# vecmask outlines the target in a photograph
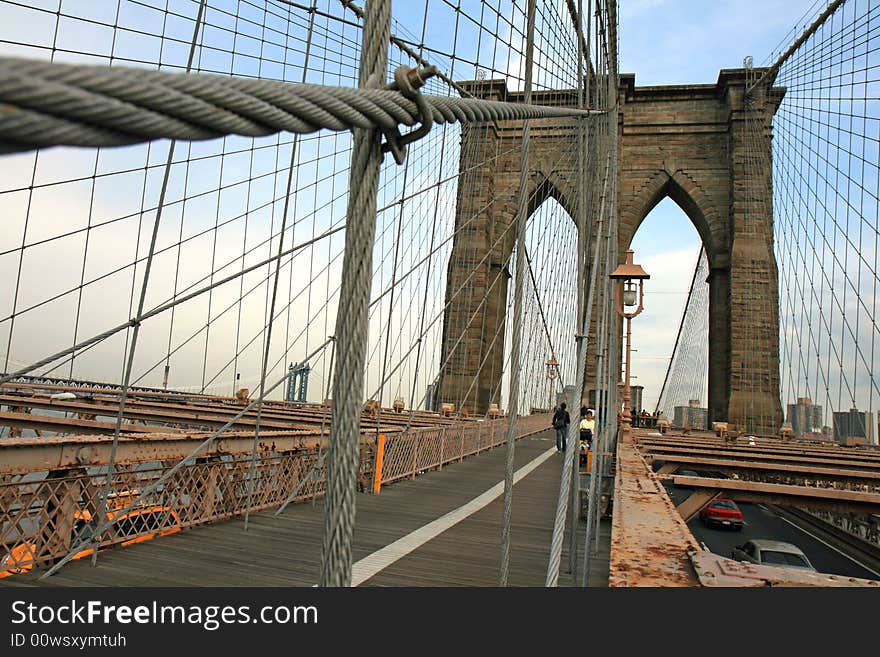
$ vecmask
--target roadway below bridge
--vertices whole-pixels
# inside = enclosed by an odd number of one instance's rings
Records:
[[[880,574],[874,566],[861,563],[856,555],[849,555],[845,546],[837,546],[817,528],[808,526],[792,517],[780,512],[776,507],[758,503],[736,502],[743,514],[745,525],[741,531],[722,528],[709,528],[696,516],[687,523],[695,538],[715,554],[730,558],[732,549],[751,539],[770,539],[790,543],[800,548],[819,572],[875,580],[880,580]],[[666,482],[665,486],[674,504],[678,505],[691,494],[690,490]]]

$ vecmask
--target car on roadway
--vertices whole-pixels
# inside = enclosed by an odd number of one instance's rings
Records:
[[[148,504],[141,504],[132,508],[119,517],[103,536],[103,540],[124,538],[119,544],[123,547],[149,540],[157,536],[164,536],[181,531],[179,515],[172,509],[164,505]],[[12,548],[0,561],[0,579],[28,572],[32,570],[37,552],[36,545],[33,541],[24,541]],[[89,510],[83,509],[74,512],[74,522],[71,530],[70,547],[74,547],[90,538],[98,526]],[[108,504],[105,516],[108,520],[139,495],[137,490],[108,495]],[[95,548],[87,548],[76,553],[72,559],[80,559],[93,554]]]
[[[792,568],[814,571],[816,570],[802,550],[792,544],[775,540],[761,539],[752,539],[739,546],[733,547],[731,555],[733,559],[762,565]]]
[[[728,527],[738,531],[743,529],[744,523],[743,514],[733,500],[720,498],[712,501],[701,510],[699,516],[704,525],[708,527],[716,527],[723,528]]]

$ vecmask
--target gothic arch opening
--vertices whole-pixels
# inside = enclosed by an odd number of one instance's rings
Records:
[[[577,311],[576,279],[570,276],[576,271],[577,251],[577,229],[574,221],[555,185],[545,178],[531,197],[525,232],[526,271],[523,280],[523,325],[521,331],[521,349],[520,392],[518,404],[521,413],[531,409],[552,408],[557,402],[557,394],[562,391],[562,382],[569,384],[574,381],[577,368],[575,342],[570,338]],[[501,385],[503,406],[509,407],[508,395],[513,331],[514,301],[518,283],[516,275],[517,244],[511,253],[504,337],[504,374]],[[552,355],[559,363],[558,378],[548,380],[546,362]]]
[[[652,277],[646,282],[644,311],[633,323],[633,340],[632,371],[637,378],[632,385],[642,386],[639,408],[652,413],[661,401],[660,409],[672,420],[675,406],[686,406],[691,399],[698,399],[701,408],[708,404],[708,288],[704,266],[700,280],[693,280],[703,244],[694,222],[676,200],[669,196],[651,203],[652,207],[640,224],[628,247],[634,250],[636,259]],[[679,350],[676,366],[668,379],[667,374],[680,329]],[[694,291],[686,324],[682,322],[692,283]],[[661,399],[665,382],[666,390]],[[634,405],[640,400],[634,398]]]
[[[699,236],[711,262],[717,259],[724,236],[718,235],[720,222],[714,221],[717,213],[703,197],[700,189],[685,173],[678,171],[672,176],[664,170],[655,174],[651,179],[629,203],[623,202],[621,210],[621,226],[622,252],[629,248],[636,233],[649,214],[665,199],[672,200],[690,221]]]

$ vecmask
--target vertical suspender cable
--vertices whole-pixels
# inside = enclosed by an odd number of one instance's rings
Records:
[[[510,533],[516,428],[518,409],[522,316],[522,303],[526,277],[525,262],[525,226],[527,219],[527,193],[529,158],[529,121],[525,120],[523,127],[517,212],[516,218],[517,230],[516,242],[517,248],[516,277],[511,358],[511,370],[509,400],[509,420],[506,439],[506,463],[504,487],[501,545],[501,558],[499,578],[499,586],[508,586],[510,547]],[[533,61],[535,14],[535,0],[528,0],[527,16],[524,89],[524,103],[531,104],[532,71]]]
[[[257,449],[259,438],[268,365],[271,346],[272,328],[274,322],[282,255],[284,251],[284,242],[290,208],[290,202],[294,173],[296,169],[296,160],[299,137],[297,135],[293,141],[287,179],[279,238],[278,250],[275,259],[275,267],[272,293],[267,322],[265,327],[266,335],[260,379],[257,409],[248,478],[247,495],[244,523],[244,530],[248,531],[250,510],[252,504],[254,483],[256,481],[255,470],[257,458]],[[314,27],[315,12],[311,11],[310,17],[305,56],[303,67],[302,81],[305,82],[311,49],[311,43]],[[322,421],[322,439],[323,437],[323,419]],[[307,313],[307,321],[311,320]]]
[[[685,321],[688,315],[688,311],[694,291],[704,249],[704,245],[701,245],[688,294],[684,307],[680,324],[673,347],[669,363],[664,378],[654,411],[656,413],[659,409],[669,378],[678,347]]]
[[[327,495],[324,513],[324,525],[320,586],[350,586],[352,573],[351,545],[354,531],[356,474],[359,455],[361,401],[363,395],[368,326],[367,308],[371,290],[373,245],[376,225],[376,208],[379,176],[382,160],[380,133],[377,129],[354,129],[349,185],[345,248],[335,335],[340,347],[333,380],[333,414],[327,460]],[[366,3],[358,82],[359,88],[379,88],[384,86],[387,65],[391,10],[391,0],[370,0]]]
[[[616,405],[609,394],[610,384],[610,360],[608,356],[608,344],[611,331],[609,317],[610,279],[606,276],[610,270],[611,246],[614,235],[611,224],[602,234],[605,217],[608,180],[610,176],[611,160],[616,157],[616,152],[610,152],[608,158],[599,207],[600,232],[597,234],[594,266],[596,270],[602,269],[603,275],[601,281],[602,288],[601,307],[602,311],[599,329],[599,348],[597,352],[597,400],[602,395],[601,412],[601,424],[597,421],[597,430],[593,442],[593,451],[594,457],[603,450],[612,426],[616,426]],[[587,586],[589,575],[589,555],[592,527],[592,511],[597,503],[597,484],[600,472],[595,461],[591,470],[590,486],[588,498],[588,514],[585,537],[582,573],[582,585]],[[600,245],[604,241],[605,257],[604,268],[600,263]],[[598,283],[598,274],[593,279]],[[599,383],[604,379],[604,385]]]
[[[124,413],[134,357],[136,350],[141,320],[144,310],[145,301],[164,203],[169,181],[176,140],[171,140],[156,213],[148,256],[145,264],[145,268],[136,317],[138,321],[133,328],[132,337],[124,370],[122,388],[119,400],[119,407],[115,422],[113,441],[110,453],[105,484],[98,503],[97,517],[101,522],[105,516],[108,497],[115,467],[115,460]],[[196,18],[187,65],[186,72],[191,70],[199,34],[201,29],[206,0],[201,0]],[[94,550],[91,559],[92,566],[96,565],[98,550]],[[92,534],[92,544],[100,539],[99,535]]]

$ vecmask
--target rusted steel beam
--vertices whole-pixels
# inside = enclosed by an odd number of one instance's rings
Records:
[[[172,423],[222,426],[230,418],[240,412],[240,408],[231,405],[221,408],[194,406],[186,404],[169,404],[145,403],[135,400],[126,403],[125,416],[133,419]],[[7,405],[28,406],[39,409],[91,414],[114,417],[118,413],[119,403],[114,399],[53,400],[43,396],[24,397],[0,395],[0,404]],[[311,428],[311,422],[298,425],[288,417],[264,413],[265,421],[261,418],[261,426],[280,429]],[[245,427],[254,427],[256,413],[247,413],[235,423]]]
[[[0,475],[14,474],[103,464],[108,461],[112,442],[107,436],[76,435],[35,438],[0,438]],[[138,433],[120,437],[116,460],[119,464],[182,459],[190,454],[195,447],[211,435],[209,432],[175,432],[168,430],[146,434],[144,425],[137,425]],[[321,432],[311,429],[307,431],[261,431],[259,447],[261,451],[285,452],[316,448],[321,440]],[[201,452],[198,457],[251,453],[254,433],[248,431],[225,432]],[[528,416],[519,420],[525,435],[543,430],[549,422],[544,416]],[[448,431],[459,433],[478,434],[482,426],[495,426],[490,423],[465,423]],[[373,445],[376,439],[375,429],[362,429],[362,445]],[[380,430],[389,438],[401,434],[400,427],[381,425]],[[408,435],[418,437],[421,431],[431,433],[431,429],[420,429]],[[328,429],[325,428],[324,447],[326,447]]]
[[[177,418],[172,421],[183,422],[189,417],[207,420],[201,424],[207,425],[215,419],[204,415],[224,416],[221,422],[240,412],[242,404],[239,400],[229,398],[204,396],[192,397],[170,394],[163,396],[158,393],[134,393],[126,404],[126,415],[158,421],[171,421],[163,419],[169,415],[164,409],[184,414],[184,418]],[[34,387],[22,392],[8,388],[11,384],[1,387],[8,393],[0,396],[0,404],[46,408],[56,408],[66,403],[70,409],[78,409],[80,405],[97,406],[105,410],[118,409],[118,393],[112,390],[100,389],[65,388],[57,385],[47,388],[82,395],[78,400],[53,400],[43,387]],[[317,426],[328,421],[331,414],[328,409],[320,405],[265,400],[261,417],[270,424],[260,423],[270,427],[272,419],[286,424],[299,423],[303,425]],[[381,420],[384,425],[424,427],[451,424],[457,420],[422,411],[416,411],[410,424],[409,413],[397,413],[391,408],[382,408]],[[244,427],[255,423],[245,418],[256,418],[257,409],[250,409],[239,421]],[[375,424],[375,417],[365,413],[362,417],[362,425]],[[81,412],[96,412],[84,407]],[[152,410],[152,415],[144,415]]]
[[[744,470],[754,470],[811,475],[825,475],[833,478],[875,480],[880,486],[880,465],[874,469],[857,470],[817,466],[806,464],[771,463],[758,461],[684,456],[675,455],[671,456],[652,456],[648,459],[661,461],[665,464],[658,470],[657,474],[670,474],[678,465],[692,465],[707,466],[711,469]]]
[[[709,489],[721,491],[728,497],[745,501],[762,501],[776,503],[783,505],[811,505],[823,503],[842,509],[876,512],[880,509],[880,493],[831,488],[826,488],[726,479],[673,475],[665,475],[657,479],[671,480],[675,485],[697,489]]]
[[[678,462],[673,462],[671,463],[664,463],[657,471],[657,475],[673,474],[678,468]],[[652,463],[654,461],[651,459]]]
[[[706,505],[719,496],[720,492],[715,489],[706,489],[696,490],[677,506],[677,510],[684,521],[688,522],[702,510]]]
[[[699,586],[699,580],[688,556],[688,550],[699,550],[698,544],[672,503],[663,486],[633,444],[622,439],[618,441],[609,577],[609,586]]]
[[[609,573],[609,586],[848,586],[878,586],[877,582],[867,580],[741,563],[701,550],[682,517],[674,507],[659,478],[651,469],[633,444],[620,439],[618,443],[611,553]],[[682,483],[724,483],[732,480],[708,480],[703,478],[681,477]],[[750,482],[735,482],[749,486]]]
[[[24,429],[31,429],[64,433],[113,435],[116,423],[103,421],[15,412],[0,412],[0,425]],[[151,426],[143,424],[123,423],[120,428],[121,433],[128,434],[163,433],[173,433],[180,430],[166,427]]]
[[[113,441],[103,436],[0,439],[0,474],[4,475],[79,467],[102,465],[108,462]],[[122,464],[152,461],[179,460],[189,455],[195,447],[206,439],[211,433],[172,434],[172,433],[120,437],[115,462]],[[285,452],[316,449],[321,439],[319,432],[270,432],[260,433],[259,451]],[[223,455],[250,454],[253,443],[253,432],[229,432],[219,437],[200,453],[199,457]],[[363,437],[366,445],[374,440],[373,435]]]
[[[655,460],[669,460],[682,456],[688,456],[714,458],[743,458],[755,462],[802,464],[814,464],[818,466],[829,466],[837,468],[858,469],[865,471],[876,471],[877,463],[857,460],[820,458],[780,455],[757,452],[734,452],[726,450],[720,451],[685,448],[642,446],[642,452],[655,456]]]
[[[693,431],[686,434],[676,429],[672,429],[662,434],[656,431],[647,429],[635,429],[636,439],[665,440],[709,441],[731,442],[744,444],[750,441],[760,445],[772,445],[794,449],[803,448],[836,449],[843,446],[831,440],[811,440],[791,438],[782,438],[778,436],[758,436],[741,434],[720,436],[714,431],[705,430]]]
[[[736,451],[757,451],[769,453],[809,455],[834,457],[838,456],[875,461],[880,460],[880,452],[869,449],[860,449],[832,444],[826,446],[812,445],[795,445],[774,441],[758,441],[751,443],[743,441],[733,442],[716,439],[696,440],[675,437],[665,438],[642,436],[637,438],[637,442],[641,445],[670,446],[713,449],[726,449]]]
[[[795,455],[862,460],[872,462],[880,462],[880,452],[864,449],[857,449],[836,445],[823,446],[812,444],[793,444],[765,440],[757,441],[753,445],[743,442],[728,442],[718,439],[690,439],[686,437],[658,437],[641,435],[637,437],[638,445],[660,448],[665,447],[719,450],[747,453],[758,452],[768,454]]]
[[[124,417],[130,420],[198,427],[222,427],[234,413],[230,413],[226,416],[214,413],[210,414],[196,411],[190,412],[183,408],[165,412],[144,411],[135,404],[126,405]],[[17,407],[23,407],[75,414],[81,414],[113,418],[118,412],[119,404],[82,403],[63,401],[53,401],[36,398],[13,398],[0,396],[0,404]],[[300,429],[311,429],[311,424],[286,422],[270,419],[260,420],[261,427],[283,430]],[[29,415],[35,422],[50,417],[67,422],[72,426],[78,426],[74,418],[63,418],[34,413]],[[250,428],[255,426],[257,420],[243,416],[235,422],[233,426],[243,428]],[[9,424],[9,413],[0,412],[0,424]],[[114,422],[109,422],[110,428],[110,433],[113,433]],[[58,431],[73,431],[70,429],[51,429]],[[10,399],[16,400],[11,404]]]

